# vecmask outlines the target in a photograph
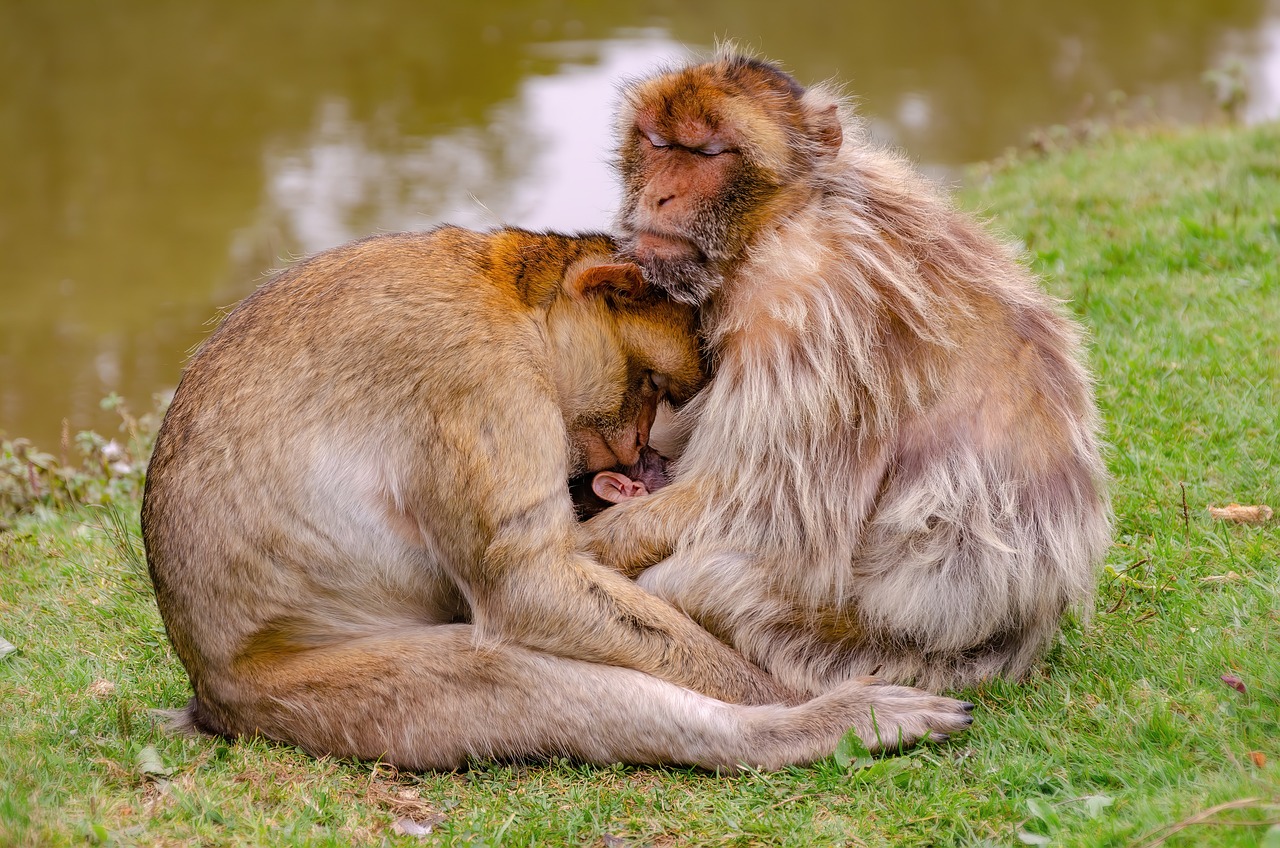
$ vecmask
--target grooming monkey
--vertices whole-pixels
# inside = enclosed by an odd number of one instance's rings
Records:
[[[563,755],[590,762],[669,762],[723,768],[804,763],[829,754],[848,727],[888,746],[963,728],[967,705],[903,687],[852,684],[796,707],[778,704],[790,694],[671,606],[579,552],[566,480],[575,472],[637,463],[662,395],[683,402],[702,379],[691,309],[643,291],[637,267],[615,261],[606,236],[571,237],[506,230],[483,234],[447,227],[431,233],[371,238],[320,254],[276,276],[233,311],[190,361],[162,426],[148,474],[141,521],[160,613],[196,694],[174,722],[225,736],[259,734],[322,754],[380,759],[404,768],[456,768],[471,759]]]
[[[621,244],[650,280],[679,301],[698,305],[713,373],[709,385],[677,415],[689,438],[669,487],[608,509],[584,526],[586,549],[684,611],[791,688],[814,694],[862,673],[936,690],[964,687],[998,676],[1021,677],[1058,629],[1065,608],[1088,604],[1110,536],[1109,507],[1097,439],[1098,419],[1076,327],[1006,250],[896,155],[878,148],[839,100],[823,87],[806,89],[772,64],[726,52],[713,60],[639,81],[625,92],[620,114]]]

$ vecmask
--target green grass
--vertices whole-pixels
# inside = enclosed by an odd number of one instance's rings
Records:
[[[993,684],[965,695],[978,704],[974,730],[956,740],[849,772],[830,760],[810,768],[726,776],[662,768],[485,765],[457,774],[404,774],[376,764],[318,761],[284,745],[171,738],[154,730],[147,710],[182,705],[190,692],[156,614],[137,549],[136,510],[46,511],[19,517],[0,537],[0,633],[20,649],[0,660],[0,845],[80,844],[89,841],[168,845],[418,844],[392,827],[402,817],[433,825],[429,840],[445,844],[726,845],[1133,845],[1259,845],[1280,839],[1280,665],[1280,521],[1250,527],[1214,521],[1205,510],[1209,504],[1280,502],[1280,125],[1245,130],[1127,131],[1070,150],[981,172],[962,201],[1026,244],[1031,260],[1089,328],[1115,483],[1116,539],[1091,621],[1070,623],[1039,671],[1023,685]],[[153,745],[168,776],[139,759]],[[1223,674],[1243,680],[1243,694],[1221,681]]]

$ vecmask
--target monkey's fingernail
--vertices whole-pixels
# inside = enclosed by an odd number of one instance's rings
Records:
[[[962,702],[960,706],[966,712],[972,712],[975,707],[975,704],[968,702]]]
[[[963,721],[966,726],[969,726],[973,724],[974,718],[970,716],[963,717]]]

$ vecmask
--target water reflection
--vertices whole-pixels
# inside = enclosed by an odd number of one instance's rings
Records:
[[[1246,64],[1251,66],[1247,83],[1247,97],[1244,114],[1246,120],[1255,123],[1280,118],[1280,0],[1274,3],[1269,19],[1263,21],[1257,29],[1236,34],[1243,37],[1244,46],[1234,45],[1229,40],[1222,51],[1223,56],[1233,59],[1240,57],[1254,57]]]
[[[393,126],[357,121],[348,103],[337,98],[321,103],[311,139],[302,148],[266,156],[266,223],[307,254],[377,231],[421,230],[443,221],[478,228],[506,225],[574,231],[607,228],[619,194],[609,156],[614,143],[611,110],[619,81],[688,55],[685,49],[656,32],[641,36],[605,42],[572,42],[539,46],[537,54],[562,63],[554,75],[526,77],[512,101],[496,105],[485,117],[482,128],[463,126],[433,137],[404,135]]]
[[[424,229],[444,220],[480,227],[505,223],[572,230],[607,227],[618,196],[609,162],[616,83],[730,35],[784,62],[803,80],[837,78],[847,83],[878,136],[902,145],[931,171],[953,179],[958,166],[1023,142],[1030,128],[1069,120],[1105,107],[1113,90],[1151,99],[1157,115],[1195,121],[1215,114],[1202,73],[1238,58],[1247,83],[1242,115],[1255,121],[1280,117],[1280,0],[1080,0],[1071,4],[1015,0],[940,5],[926,0],[832,4],[816,0],[710,0],[697,4],[647,0],[621,8],[588,0],[490,0],[484,4],[381,0],[323,11],[301,0],[265,0],[257,4],[153,3],[65,4],[9,0],[0,9],[0,430],[55,444],[64,415],[73,428],[113,426],[97,399],[117,390],[138,407],[176,382],[183,356],[208,330],[207,320],[289,259],[379,230]]]

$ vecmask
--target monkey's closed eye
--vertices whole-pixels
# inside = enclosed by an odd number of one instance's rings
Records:
[[[739,151],[722,143],[711,143],[698,148],[694,148],[693,152],[702,156],[712,157],[727,153],[735,153]]]
[[[654,148],[661,149],[671,148],[672,144],[662,137],[648,131],[644,131],[643,134],[645,137]]]

